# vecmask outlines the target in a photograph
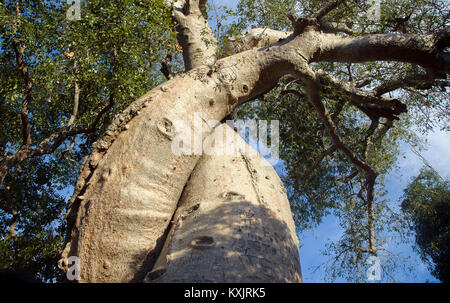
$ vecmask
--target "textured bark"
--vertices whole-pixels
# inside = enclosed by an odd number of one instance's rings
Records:
[[[203,156],[194,170],[187,184],[172,222],[172,226],[163,249],[154,268],[146,277],[147,282],[301,282],[301,276],[298,249],[298,240],[286,191],[274,168],[259,154],[254,150],[241,151],[231,156],[225,155],[225,149],[231,145],[250,148],[241,137],[224,123],[215,130],[220,134],[224,133],[228,144],[216,146],[217,155]]]
[[[208,22],[204,15],[206,14],[205,9],[206,0],[164,0],[167,6],[173,5],[174,8],[173,12],[174,18],[177,24],[177,39],[183,50],[183,57],[185,66],[187,71],[193,68],[203,65],[212,65],[216,60],[216,56],[218,47],[218,43]]]
[[[253,92],[258,93],[269,84],[274,85],[278,79],[276,72],[271,72],[272,77],[260,79],[260,75],[267,69],[274,69],[273,64],[266,65],[265,55],[261,57],[255,49],[251,60],[242,58],[229,58],[219,61],[215,71],[205,67],[199,68],[177,77],[157,88],[133,103],[128,110],[116,119],[107,132],[104,138],[94,144],[94,151],[84,164],[71,201],[68,216],[69,226],[68,243],[64,251],[60,266],[67,269],[67,257],[78,256],[81,261],[81,281],[140,281],[148,270],[152,268],[160,243],[164,238],[166,229],[173,214],[184,186],[199,156],[176,156],[171,149],[171,140],[176,135],[170,127],[175,120],[186,120],[193,131],[193,113],[202,112],[205,120],[221,120],[236,106]],[[205,134],[212,130],[205,125]]]

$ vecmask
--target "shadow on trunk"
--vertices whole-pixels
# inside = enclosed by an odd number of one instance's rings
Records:
[[[273,211],[262,205],[257,205],[248,201],[233,198],[226,201],[216,200],[217,207],[207,210],[202,210],[202,201],[194,211],[178,214],[176,221],[172,228],[165,246],[153,270],[146,276],[146,282],[284,282],[301,282],[301,275],[298,248],[291,236],[288,226],[275,215]]]

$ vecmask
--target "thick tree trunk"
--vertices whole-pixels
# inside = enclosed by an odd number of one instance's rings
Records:
[[[214,155],[203,156],[194,170],[183,192],[163,249],[153,269],[146,277],[147,282],[301,282],[301,276],[298,249],[298,240],[292,215],[284,186],[273,167],[256,151],[238,151],[233,155],[227,156],[225,149],[230,146],[239,146],[250,148],[241,137],[224,123],[215,130],[220,134],[225,133],[227,144],[218,145]]]
[[[172,150],[172,141],[178,133],[172,127],[177,120],[185,121],[185,126],[195,133],[194,113],[201,113],[206,121],[220,121],[236,106],[254,92],[260,94],[269,81],[274,85],[278,79],[277,73],[271,72],[271,77],[261,81],[259,77],[261,72],[253,69],[273,68],[264,64],[251,64],[248,59],[234,58],[230,61],[211,73],[209,68],[205,67],[198,68],[165,83],[133,103],[125,113],[117,117],[107,132],[105,137],[94,145],[94,150],[90,157],[86,160],[69,206],[68,220],[69,226],[68,243],[64,251],[60,266],[67,269],[67,257],[76,256],[80,258],[81,274],[81,281],[112,282],[141,281],[146,273],[152,268],[161,246],[164,241],[167,228],[176,208],[183,189],[194,167],[199,159],[198,155],[176,155]],[[212,129],[204,123],[203,127],[205,135],[211,133]],[[246,68],[238,68],[245,61]],[[256,56],[256,61],[262,60]]]

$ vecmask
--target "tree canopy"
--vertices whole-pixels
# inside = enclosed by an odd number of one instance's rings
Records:
[[[416,244],[421,257],[429,266],[434,276],[444,282],[449,283],[449,278],[450,268],[448,262],[450,255],[450,182],[441,178],[434,170],[427,168],[423,168],[420,173],[408,186],[404,191],[404,195],[401,205],[402,209],[409,218],[411,223],[410,228],[415,231]]]

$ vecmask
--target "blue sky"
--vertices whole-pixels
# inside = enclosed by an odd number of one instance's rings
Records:
[[[325,218],[323,223],[316,228],[305,232],[299,236],[301,245],[300,250],[300,257],[304,282],[323,282],[324,273],[322,269],[314,272],[313,270],[328,259],[319,253],[324,250],[327,243],[331,240],[338,240],[341,234],[338,221],[334,216],[329,216]],[[404,157],[400,157],[397,163],[398,167],[391,172],[386,179],[386,188],[388,192],[387,197],[393,206],[399,206],[399,199],[403,193],[403,189],[408,185],[412,178],[418,175],[420,169],[423,165],[423,161],[413,152],[408,144],[404,143],[401,146],[401,152],[404,153]],[[428,149],[420,154],[433,166],[443,178],[448,178],[450,174],[450,134],[447,132],[437,130],[425,136],[428,140]],[[408,244],[396,245],[391,243],[389,249],[404,257],[410,256],[408,263],[413,266],[412,270],[405,272],[399,272],[395,277],[397,282],[440,282],[431,275],[426,266],[420,259],[418,255],[412,248],[412,243]],[[346,282],[338,280],[337,282]]]

